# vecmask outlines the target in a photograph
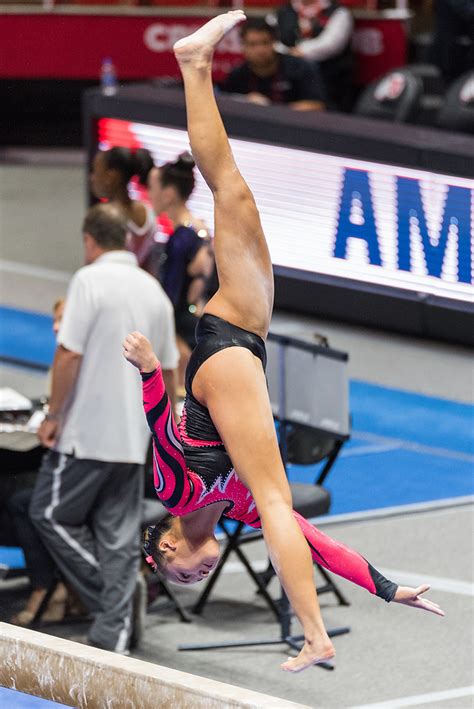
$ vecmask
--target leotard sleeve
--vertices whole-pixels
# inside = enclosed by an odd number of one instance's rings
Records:
[[[153,373],[142,373],[143,403],[147,420],[153,438],[153,459],[154,481],[156,493],[163,504],[172,511],[190,497],[191,485],[187,472],[185,460],[178,430],[172,414],[172,408],[166,391],[160,364]]]
[[[326,535],[295,511],[293,513],[310,547],[313,560],[319,565],[340,576],[364,588],[388,602],[392,601],[398,588],[396,584],[386,578],[378,571],[363,557],[356,551]]]

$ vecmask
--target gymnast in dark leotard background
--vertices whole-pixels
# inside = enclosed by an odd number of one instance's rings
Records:
[[[194,169],[195,163],[190,153],[182,153],[177,158],[151,170],[148,178],[149,196],[156,214],[166,213],[173,226],[173,230],[166,245],[165,251],[162,255],[158,277],[174,308],[177,341],[180,357],[178,368],[178,390],[184,388],[184,380],[185,370],[195,343],[195,330],[197,321],[208,298],[208,286],[214,267],[214,259],[211,240],[204,223],[191,212],[187,203],[195,188]]]
[[[269,557],[304,631],[304,644],[298,656],[282,664],[283,670],[296,672],[335,656],[335,650],[324,626],[313,578],[313,559],[386,599],[443,615],[440,607],[421,596],[430,586],[414,588],[398,586],[381,576],[362,556],[322,534],[292,511],[291,493],[280,454],[265,376],[265,343],[273,306],[273,274],[270,256],[253,196],[236,166],[213,93],[211,67],[214,48],[226,32],[246,18],[240,10],[215,17],[194,34],[178,42],[174,49],[184,80],[189,136],[193,156],[213,195],[215,224],[214,240],[219,289],[206,306],[197,330],[197,345],[191,357],[186,376],[187,395],[181,424],[176,428],[161,377],[159,363],[144,335],[134,332],[124,340],[124,356],[142,372],[145,411],[153,434],[155,481],[158,495],[173,516],[164,530],[148,536],[147,560],[161,569],[170,579],[191,584],[207,576],[217,564],[220,550],[213,531],[222,513],[262,528]]]

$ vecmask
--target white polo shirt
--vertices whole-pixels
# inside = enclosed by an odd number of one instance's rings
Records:
[[[83,267],[74,275],[68,290],[65,309],[57,341],[69,350],[83,355],[75,391],[67,408],[56,449],[60,452],[74,455],[78,458],[111,462],[144,463],[149,437],[149,433],[143,410],[141,380],[138,372],[122,355],[122,342],[127,334],[136,330],[148,337],[164,369],[175,369],[179,357],[175,340],[174,316],[171,303],[156,279],[138,267],[135,255],[126,251],[112,251],[104,254],[91,265]]]

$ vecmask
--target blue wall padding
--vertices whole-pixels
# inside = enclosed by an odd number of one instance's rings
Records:
[[[56,346],[54,334],[52,330],[52,316],[3,306],[0,306],[0,358],[18,361],[27,364],[49,368],[52,363]]]
[[[0,564],[6,565],[9,569],[25,569],[25,559],[21,548],[0,546]]]

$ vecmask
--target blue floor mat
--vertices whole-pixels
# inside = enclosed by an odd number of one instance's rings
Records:
[[[45,369],[51,367],[56,345],[52,325],[53,321],[51,316],[33,312],[16,309],[0,305],[0,359],[16,362]]]
[[[0,687],[0,707],[7,709],[60,709],[62,708],[67,709],[67,705],[60,704],[56,702],[39,698],[19,691]]]
[[[383,436],[402,439],[437,448],[442,448],[474,454],[474,407],[470,405],[374,385],[352,380],[350,386],[350,401],[354,430],[367,431]]]
[[[326,486],[331,493],[332,500],[331,514],[339,514],[436,500],[473,494],[473,462],[429,455],[408,450],[399,449],[380,453],[368,453],[362,456],[352,457],[341,457],[336,463],[327,479]],[[301,482],[312,482],[315,477],[315,469],[302,468],[298,466],[290,466],[290,480]]]
[[[325,484],[332,493],[331,515],[465,496],[474,494],[474,406],[353,381],[350,386],[350,403],[353,420],[352,440],[346,443]],[[293,466],[289,467],[290,480],[310,483],[315,480],[321,466]]]

